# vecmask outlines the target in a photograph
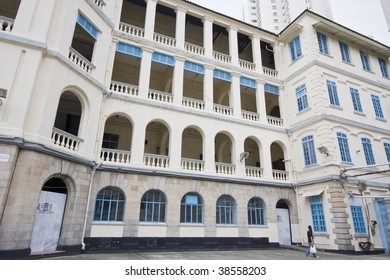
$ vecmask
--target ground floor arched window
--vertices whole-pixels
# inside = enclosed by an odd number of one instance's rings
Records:
[[[184,196],[183,197],[181,201],[180,220],[181,223],[203,223],[203,206],[201,197],[198,194],[194,193],[189,193]]]
[[[250,199],[248,203],[248,224],[251,225],[263,225],[265,224],[264,215],[264,208],[263,203],[261,199],[257,197],[253,197],[255,198]]]
[[[140,213],[140,222],[162,223],[165,222],[166,204],[166,198],[163,192],[156,190],[150,190],[144,194],[141,200]]]
[[[236,203],[234,199],[234,198],[229,195],[223,195],[217,200],[216,209],[216,220],[217,224],[236,224]]]
[[[94,221],[99,221],[116,222],[124,220],[125,198],[124,194],[119,188],[113,187],[105,187],[99,192],[96,198],[94,216]]]

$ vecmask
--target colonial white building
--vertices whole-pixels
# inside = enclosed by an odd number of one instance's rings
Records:
[[[260,247],[307,243],[306,228],[312,224],[317,245],[320,249],[351,252],[367,250],[388,251],[390,244],[389,217],[390,106],[389,47],[355,32],[310,11],[306,11],[279,35],[255,27],[182,0],[2,0],[0,7],[0,256],[11,257],[65,250],[193,248]]]

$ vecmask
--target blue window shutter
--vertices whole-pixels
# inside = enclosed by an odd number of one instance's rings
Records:
[[[312,217],[313,224],[313,228],[314,232],[326,232],[325,216],[324,214],[322,200],[320,195],[316,195],[318,196],[311,196],[310,199],[310,205]]]
[[[171,66],[175,66],[175,61],[173,57],[168,55],[163,54],[156,52],[154,52],[152,56],[152,61],[163,64]]]
[[[230,82],[232,81],[231,74],[227,72],[221,70],[215,69],[214,70],[214,77],[218,79],[223,80]]]
[[[203,65],[188,61],[185,61],[184,69],[188,71],[189,71],[204,75],[204,67]]]
[[[266,92],[271,93],[277,95],[279,95],[279,87],[274,85],[268,84],[266,83],[264,86],[265,93]]]
[[[244,77],[240,77],[240,83],[241,85],[256,89],[257,88],[257,84],[255,80],[248,78]]]
[[[92,25],[82,14],[78,13],[77,22],[80,26],[96,40],[97,40],[98,34],[99,32],[97,28]]]
[[[351,210],[352,218],[354,226],[355,233],[359,234],[364,234],[366,233],[366,229],[364,220],[363,216],[362,207],[360,206],[355,206],[351,205]]]
[[[142,52],[141,48],[123,43],[122,42],[118,42],[116,46],[116,51],[127,54],[128,55],[139,57],[142,57]]]

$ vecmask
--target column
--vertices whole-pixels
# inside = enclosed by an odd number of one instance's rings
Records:
[[[142,47],[142,56],[140,69],[139,86],[139,96],[145,98],[147,98],[149,89],[150,78],[151,66],[152,59],[153,49],[145,47]]]
[[[229,27],[229,53],[231,57],[231,61],[232,65],[239,65],[238,58],[238,37],[237,33],[238,29],[234,27]]]
[[[237,118],[241,118],[241,102],[240,83],[240,79],[241,75],[238,73],[232,73],[232,79],[231,90],[229,99],[230,107],[233,108],[233,116]]]
[[[210,174],[214,174],[216,173],[215,164],[215,143],[214,141],[215,135],[214,131],[206,130],[208,131],[204,131],[205,137],[204,135],[203,149],[204,167],[205,173]]]
[[[253,35],[251,36],[252,42],[253,62],[255,63],[255,68],[257,72],[262,73],[262,66],[261,47],[261,43],[260,38],[255,35]]]
[[[261,123],[265,123],[269,122],[267,120],[266,103],[265,100],[264,81],[257,80],[256,100],[257,113],[259,114],[259,119]]]
[[[147,124],[145,120],[142,116],[141,114],[135,114],[134,117],[134,123],[131,144],[131,165],[137,167],[144,167],[144,161],[145,141],[145,135]]]
[[[261,156],[262,160],[263,174],[263,178],[267,180],[273,180],[272,158],[271,153],[271,146],[272,142],[264,141],[263,146],[262,154]]]
[[[213,111],[214,100],[213,97],[213,75],[214,67],[208,65],[204,65],[205,75],[204,73],[204,78],[203,91],[205,106],[205,110],[211,112]]]
[[[170,128],[172,128],[170,132],[169,139],[169,152],[170,162],[169,166],[170,170],[175,171],[179,171],[179,173],[182,169],[181,166],[181,162],[182,140],[182,135],[184,128],[181,127],[181,125],[175,125]]]
[[[183,92],[183,88],[184,68],[185,58],[181,57],[175,57],[175,64],[173,76],[173,85],[172,89],[173,99],[173,103],[179,106],[183,105],[182,104]]]
[[[155,21],[156,11],[157,1],[159,0],[146,0],[147,2],[146,12],[145,21],[145,38],[151,40],[153,40],[154,30]]]
[[[184,49],[185,37],[185,26],[186,14],[187,10],[180,7],[177,7],[176,10],[176,32],[175,36],[176,42],[176,47],[179,49]]]
[[[203,34],[204,38],[204,42],[205,54],[206,57],[212,57],[213,53],[213,20],[206,17],[203,20],[204,30]]]

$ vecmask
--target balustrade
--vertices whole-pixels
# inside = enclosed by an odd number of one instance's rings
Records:
[[[261,178],[263,177],[263,169],[258,167],[256,167],[246,166],[245,168],[246,172],[246,176],[250,177]]]
[[[254,71],[255,69],[255,65],[254,63],[243,60],[240,59],[239,61],[240,67],[246,69]]]
[[[122,21],[119,25],[119,30],[122,32],[132,35],[140,37],[144,37],[144,34],[145,32],[143,28],[137,27],[126,23],[122,23]]]
[[[184,106],[197,109],[204,110],[205,108],[205,102],[200,100],[188,98],[187,97],[183,97],[182,104]]]
[[[189,53],[190,52],[200,55],[204,55],[205,53],[205,48],[194,44],[186,43],[185,44],[185,51],[186,49]]]
[[[257,113],[252,112],[243,110],[241,114],[243,119],[250,120],[250,121],[254,121],[258,122],[260,118],[259,114]]]
[[[0,17],[0,31],[11,32],[14,24],[14,19],[9,18],[1,16]]]
[[[263,73],[266,75],[273,77],[277,77],[278,75],[278,71],[270,68],[264,67],[263,68]]]
[[[79,150],[80,143],[84,140],[76,136],[66,132],[60,129],[53,127],[52,132],[51,138],[54,144],[58,146],[63,147],[70,150],[77,151]]]
[[[271,116],[267,116],[268,125],[269,124],[279,126],[283,126],[283,119],[276,117]]]
[[[221,114],[232,116],[233,114],[233,108],[230,108],[230,107],[218,104],[214,104],[214,112]]]
[[[282,181],[286,181],[289,180],[289,172],[280,170],[273,170],[273,178],[276,180]]]
[[[184,158],[182,158],[181,163],[181,165],[184,170],[195,171],[204,171],[204,161],[192,159]]]
[[[72,48],[70,48],[68,57],[69,59],[83,70],[88,73],[91,74],[93,69],[96,67],[83,56],[77,52],[77,51]]]
[[[213,54],[214,59],[227,63],[231,63],[231,56],[226,54],[214,51]]]
[[[174,47],[176,46],[176,39],[168,36],[156,33],[154,33],[154,41],[155,41],[162,44]]]
[[[216,172],[216,173],[220,174],[231,175],[235,174],[235,170],[236,166],[232,164],[224,163],[217,162],[216,164],[215,162]]]
[[[114,92],[126,94],[131,95],[138,96],[139,90],[138,86],[122,83],[114,81],[112,81],[110,85],[110,90]]]
[[[106,5],[106,3],[102,0],[89,0],[100,9],[102,10]]]
[[[164,168],[168,168],[170,159],[169,156],[158,155],[154,154],[144,154],[144,163],[146,166]]]
[[[167,103],[172,103],[173,101],[173,95],[169,93],[162,92],[154,90],[150,90],[148,94],[148,98],[151,99]]]
[[[126,164],[130,163],[131,155],[131,151],[127,151],[114,149],[110,149],[102,148],[100,158],[102,160],[105,162],[116,163],[121,163]]]

